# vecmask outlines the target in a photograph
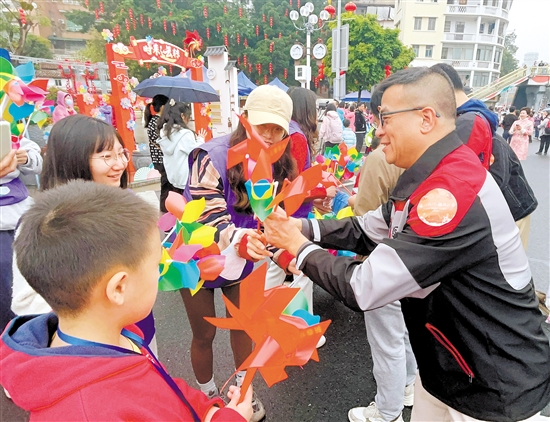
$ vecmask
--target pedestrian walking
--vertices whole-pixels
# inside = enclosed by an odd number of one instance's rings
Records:
[[[540,145],[537,155],[543,155],[541,154],[547,155],[550,143],[550,113],[546,112],[542,112],[542,120],[538,128],[540,132]]]
[[[516,108],[515,106],[511,106],[509,110],[509,113],[504,116],[502,122],[503,133],[503,137],[509,144],[511,136],[509,131],[512,126],[512,125],[518,118],[516,114],[515,115]]]
[[[363,146],[367,130],[367,124],[364,112],[365,112],[365,103],[360,103],[355,113],[355,131],[357,139],[356,148],[361,153]]]
[[[323,146],[321,152],[322,154],[326,148],[331,148],[342,143],[343,131],[343,125],[338,115],[334,104],[328,104],[325,115],[323,119],[319,133],[319,137]]]
[[[510,145],[520,160],[526,160],[528,152],[529,140],[530,135],[533,133],[533,124],[529,117],[529,108],[522,108],[518,120],[514,121],[509,131],[511,136]]]

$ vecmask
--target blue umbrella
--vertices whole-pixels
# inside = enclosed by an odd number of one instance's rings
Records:
[[[341,101],[347,101],[345,102],[353,101],[357,101],[358,97],[358,92],[357,91],[353,92],[347,93],[345,97],[341,98]],[[361,92],[361,97],[359,101],[364,102],[370,102],[371,96],[370,92],[365,89],[364,88]]]
[[[157,78],[143,80],[134,90],[135,93],[143,97],[153,98],[156,95],[164,95],[169,98],[177,101],[193,103],[215,102],[220,101],[219,95],[209,83],[194,81],[188,78],[177,76],[174,77],[162,76]]]

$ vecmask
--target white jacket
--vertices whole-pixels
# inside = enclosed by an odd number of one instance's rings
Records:
[[[188,180],[189,170],[188,157],[192,150],[204,143],[204,139],[200,137],[196,137],[192,131],[182,128],[174,128],[170,137],[167,137],[163,127],[161,138],[158,141],[164,155],[163,159],[164,165],[168,179],[173,186],[177,188],[184,189]]]
[[[40,154],[40,147],[35,142],[23,137],[20,141],[20,148],[26,150],[28,155],[28,160],[26,164],[21,164],[12,172],[0,179],[0,185],[7,183],[17,178],[22,174],[39,174],[42,170],[42,164],[43,160]],[[30,196],[22,201],[14,204],[0,207],[0,230],[14,230],[21,216],[30,208],[34,201]]]
[[[329,142],[335,144],[340,144],[343,139],[343,129],[342,122],[339,117],[336,111],[330,111],[326,113],[323,119],[319,134],[319,139],[324,142]]]

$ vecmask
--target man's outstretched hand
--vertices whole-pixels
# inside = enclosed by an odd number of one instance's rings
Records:
[[[279,207],[273,212],[272,212],[264,222],[264,232],[269,243],[279,248],[285,249],[290,253],[295,256],[302,245],[308,241],[306,237],[301,233],[302,221],[291,217],[289,218],[284,211]]]

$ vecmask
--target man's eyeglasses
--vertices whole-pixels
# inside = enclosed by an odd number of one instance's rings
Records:
[[[396,114],[407,112],[416,111],[420,111],[424,109],[426,107],[414,107],[416,108],[411,108],[399,110],[391,111],[380,113],[377,115],[379,116],[380,126],[384,127],[384,117]],[[436,112],[436,117],[439,118],[440,114]]]
[[[105,153],[101,156],[97,157],[90,157],[93,159],[103,159],[105,163],[108,167],[112,167],[120,160],[122,164],[127,164],[130,157],[130,153],[127,149],[123,149],[120,153],[109,152]]]

